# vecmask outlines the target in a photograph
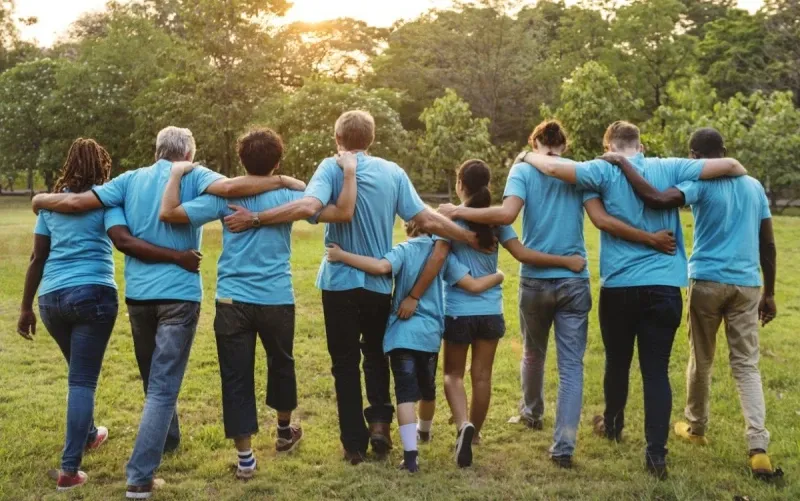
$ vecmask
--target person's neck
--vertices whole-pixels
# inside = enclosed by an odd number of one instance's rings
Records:
[[[626,158],[630,158],[636,156],[642,152],[638,149],[632,148],[621,150],[616,152],[618,153],[626,157]]]

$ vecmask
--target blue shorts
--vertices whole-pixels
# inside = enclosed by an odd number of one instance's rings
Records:
[[[505,324],[503,315],[484,315],[455,317],[445,316],[445,329],[443,337],[444,340],[451,343],[470,344],[476,340],[498,340],[504,336],[505,332]]]
[[[389,352],[390,363],[394,379],[397,404],[416,402],[420,400],[435,401],[435,376],[438,363],[438,353],[425,352],[400,348]]]

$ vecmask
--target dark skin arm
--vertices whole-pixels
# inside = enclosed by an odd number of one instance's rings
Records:
[[[31,340],[36,333],[36,325],[37,321],[35,313],[33,311],[33,300],[42,278],[44,267],[50,252],[50,237],[36,234],[34,237],[34,247],[32,252],[29,266],[27,270],[24,286],[23,295],[17,327],[17,332],[26,339]]]
[[[419,299],[428,289],[440,272],[446,260],[450,250],[450,243],[443,240],[437,240],[431,253],[417,280],[411,290],[409,294],[401,303],[398,309],[398,317],[404,320],[412,317],[417,307]]]
[[[654,209],[668,209],[679,208],[685,206],[685,197],[683,193],[675,187],[671,187],[664,191],[660,191],[651,185],[633,166],[623,155],[612,153],[607,153],[600,158],[618,167],[623,173],[637,195],[644,203],[648,207]]]
[[[762,271],[764,284],[762,296],[759,306],[759,318],[763,326],[767,324],[773,320],[777,314],[777,310],[774,298],[777,264],[777,254],[772,222],[771,218],[761,220],[759,239],[760,261]]]
[[[128,226],[118,225],[110,228],[107,233],[115,247],[122,253],[148,263],[168,263],[175,264],[188,271],[198,273],[202,257],[201,253],[195,250],[179,251],[154,245],[146,241],[133,236],[130,232]]]

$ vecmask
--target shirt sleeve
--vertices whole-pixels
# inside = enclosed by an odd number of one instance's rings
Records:
[[[770,208],[770,204],[768,198],[762,185],[759,182],[759,191],[761,206],[761,218],[762,220],[766,219],[770,219],[772,217]]]
[[[93,187],[92,191],[98,198],[105,207],[120,207],[124,205],[125,196],[133,171],[128,171],[106,183]]]
[[[211,184],[221,179],[225,179],[225,176],[206,167],[198,166],[193,169],[189,175],[191,174],[195,192],[198,196],[204,193]]]
[[[115,226],[128,226],[123,207],[113,207],[104,210],[104,225],[106,231]]]
[[[605,161],[599,160],[576,163],[575,167],[576,171],[576,183],[578,187],[585,190],[589,190],[600,193],[603,189],[606,179],[606,173],[608,170],[608,165]]]
[[[584,205],[587,201],[597,198],[600,198],[600,194],[594,191],[589,190],[585,190],[583,191],[582,192],[582,197]]]
[[[415,189],[407,174],[401,169],[399,180],[397,204],[396,212],[404,221],[408,221],[412,219],[424,210],[425,206]]]
[[[331,167],[332,159],[326,159],[321,162],[308,184],[304,194],[306,196],[318,199],[324,206],[329,204],[332,198],[333,190],[333,179]]]
[[[46,223],[44,215],[46,211],[40,211],[37,218],[34,230],[34,234],[50,237],[51,233]]]
[[[672,178],[670,184],[675,185],[679,185],[688,181],[695,181],[699,180],[706,161],[702,159],[674,158],[662,159],[663,164]]]
[[[403,264],[406,254],[406,246],[404,243],[400,243],[391,249],[383,258],[391,264],[392,268],[392,275],[395,276],[402,270]]]
[[[496,232],[499,243],[502,244],[510,240],[518,238],[518,236],[513,227],[506,225],[497,228]]]
[[[675,187],[683,192],[683,196],[686,200],[686,205],[693,205],[700,201],[703,195],[703,186],[706,184],[702,181],[685,181]]]
[[[526,203],[527,187],[527,175],[533,167],[527,164],[520,163],[513,166],[508,176],[503,196],[503,198],[514,196],[518,197]]]
[[[454,286],[467,275],[469,274],[469,268],[458,260],[458,259],[452,252],[446,259],[442,274],[444,282],[450,286]]]
[[[210,194],[205,194],[181,205],[186,213],[191,225],[198,227],[212,221],[217,220],[225,216],[228,202],[227,200]]]

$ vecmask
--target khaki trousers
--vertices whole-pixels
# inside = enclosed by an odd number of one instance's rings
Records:
[[[685,415],[695,434],[704,435],[708,424],[709,408],[709,393],[713,361],[716,347],[716,334],[723,320],[729,349],[729,357],[732,374],[735,380],[746,425],[746,435],[750,449],[767,449],[770,434],[765,427],[766,409],[758,363],[759,359],[758,308],[760,297],[760,288],[738,286],[713,282],[692,280],[689,290],[689,331],[691,354],[687,370],[687,401]]]

